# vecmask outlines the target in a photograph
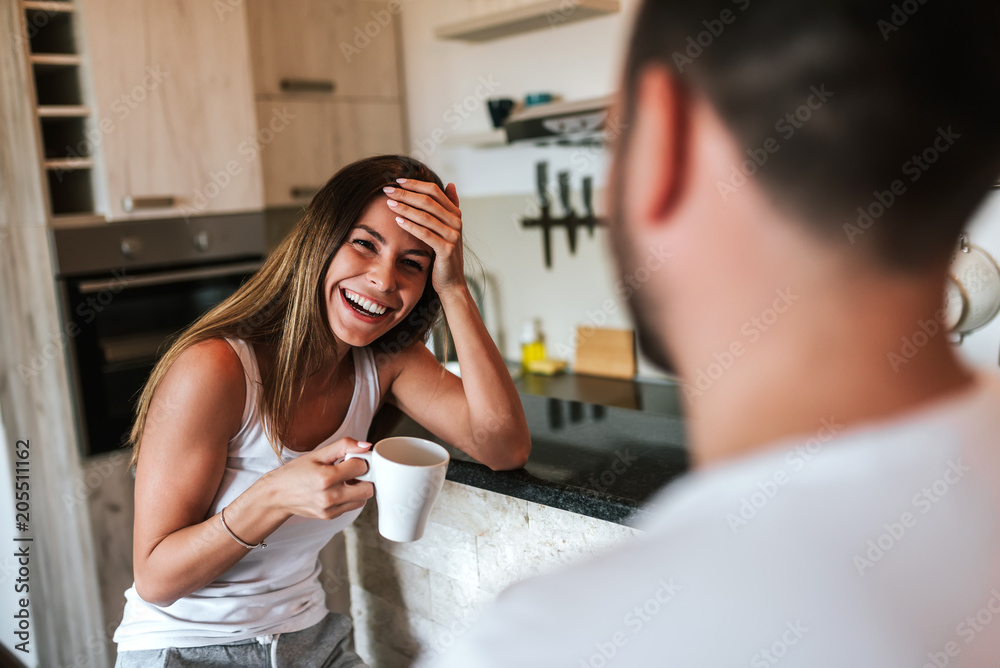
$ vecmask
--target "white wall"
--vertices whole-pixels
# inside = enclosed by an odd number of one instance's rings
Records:
[[[575,326],[605,318],[607,326],[630,327],[622,309],[608,314],[600,306],[613,296],[613,272],[600,231],[594,241],[582,235],[575,257],[568,254],[565,229],[553,231],[553,271],[543,268],[540,231],[521,229],[516,219],[538,213],[530,203],[535,190],[534,163],[546,159],[553,190],[557,170],[570,169],[576,208],[580,209],[579,185],[583,176],[594,175],[596,188],[604,186],[608,162],[605,152],[591,149],[522,146],[481,148],[461,144],[461,138],[491,129],[487,108],[478,96],[523,98],[526,93],[547,90],[571,101],[610,94],[616,89],[631,18],[638,0],[624,0],[622,13],[481,43],[436,40],[434,27],[470,16],[474,3],[470,0],[422,0],[406,9],[402,26],[403,48],[410,134],[414,155],[423,159],[447,181],[455,181],[462,199],[468,245],[481,257],[487,271],[496,279],[503,332],[502,351],[508,358],[518,359],[517,337],[520,320],[541,316],[553,357],[572,346]],[[993,194],[971,227],[970,240],[1000,258],[1000,194]],[[960,349],[969,361],[996,367],[1000,342],[1000,319],[966,339]],[[656,375],[650,366],[640,361],[640,374]]]

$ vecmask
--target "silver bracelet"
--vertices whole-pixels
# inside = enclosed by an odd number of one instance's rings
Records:
[[[245,542],[235,535],[228,526],[224,518],[224,513],[225,507],[220,512],[220,519],[226,531],[234,540],[247,549],[250,550],[257,548],[266,548],[267,546],[263,540],[256,545],[251,545]]]

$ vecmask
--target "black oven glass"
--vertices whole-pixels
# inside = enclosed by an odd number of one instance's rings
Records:
[[[209,273],[192,270],[69,279],[65,281],[67,315],[79,329],[73,340],[78,398],[77,402],[84,454],[91,455],[117,450],[126,444],[134,416],[134,409],[144,384],[158,358],[184,329],[204,313],[233,293],[253,271],[243,263],[233,266],[232,272],[222,273],[216,265]]]

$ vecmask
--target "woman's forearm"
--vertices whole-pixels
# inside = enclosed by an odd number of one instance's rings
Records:
[[[135,584],[137,592],[143,600],[161,606],[166,606],[214,581],[250,552],[232,538],[225,529],[218,513],[198,524],[192,525],[171,533],[158,542],[147,555],[135,555]],[[269,483],[266,475],[233,501],[224,511],[226,523],[236,536],[248,544],[255,545],[263,540],[281,525],[289,515],[281,511],[269,501]]]
[[[530,438],[520,399],[502,356],[489,334],[467,285],[440,295],[450,330],[452,334],[461,370],[463,387],[468,404],[470,455],[495,469],[517,468],[524,465],[530,452]]]

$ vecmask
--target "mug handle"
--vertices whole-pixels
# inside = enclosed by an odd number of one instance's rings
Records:
[[[374,482],[372,464],[372,451],[367,452],[353,453],[347,453],[344,457],[344,461],[354,458],[364,459],[367,463],[368,469],[365,473],[355,478],[356,480],[370,482]]]

